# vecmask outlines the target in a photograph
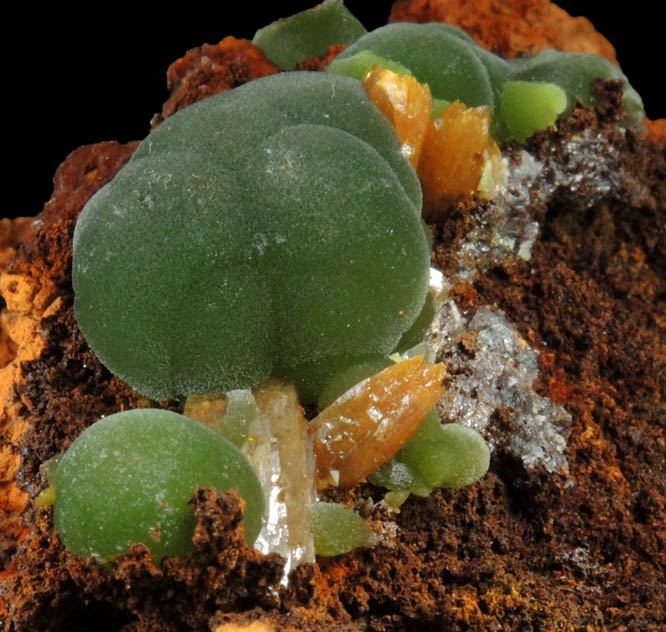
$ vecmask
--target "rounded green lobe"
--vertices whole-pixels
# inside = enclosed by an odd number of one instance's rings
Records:
[[[302,60],[325,53],[331,45],[350,43],[365,33],[365,28],[345,7],[342,0],[325,0],[321,4],[286,18],[281,19],[257,31],[253,39],[253,44],[260,48],[267,58],[284,70],[291,70]]]
[[[533,81],[508,81],[503,84],[500,100],[499,110],[511,138],[523,142],[537,130],[543,130],[552,125],[567,107],[567,97],[565,92],[558,86],[552,83],[544,83]]]
[[[310,507],[313,536],[317,555],[328,557],[340,555],[351,551],[357,548],[371,545],[375,539],[374,533],[363,518],[354,512],[336,503],[316,502]]]
[[[397,458],[411,469],[430,487],[458,488],[472,484],[484,476],[489,467],[490,455],[489,449],[481,435],[472,429],[455,423],[448,423],[435,428],[433,424],[427,431],[417,434],[398,454]]]
[[[75,231],[73,275],[77,321],[89,344],[108,368],[144,395],[159,398],[252,387],[273,374],[296,381],[304,391],[315,390],[308,377],[317,366],[336,358],[389,353],[420,312],[427,291],[429,248],[420,217],[420,189],[414,171],[402,156],[391,125],[371,103],[356,80],[320,73],[286,73],[263,79],[196,104],[169,119],[143,142],[125,168],[85,206]]]
[[[379,65],[384,69],[400,74],[412,76],[412,73],[404,66],[399,63],[365,50],[363,50],[349,57],[336,57],[327,68],[328,72],[350,76],[362,80],[365,76],[375,65]]]
[[[482,436],[473,429],[455,423],[441,424],[437,413],[434,409],[423,421],[413,436],[392,459],[373,473],[369,479],[372,483],[400,493],[403,502],[410,493],[420,496],[427,497],[436,487],[459,488],[474,483],[487,472],[490,460],[490,451]]]
[[[450,101],[458,99],[468,107],[487,105],[494,107],[494,95],[488,71],[474,51],[476,46],[471,38],[462,31],[448,25],[432,23],[428,24],[397,23],[382,27],[363,36],[344,50],[336,59],[344,59],[366,50],[407,67],[418,81],[429,84],[433,97]]]
[[[58,463],[55,477],[56,497],[54,515],[56,529],[64,544],[76,554],[108,561],[128,551],[134,543],[143,543],[149,548],[157,564],[163,556],[183,555],[193,550],[194,512],[189,503],[198,487],[211,487],[220,491],[237,490],[246,503],[243,522],[247,542],[252,543],[259,533],[264,507],[263,493],[256,475],[245,458],[234,445],[215,432],[188,418],[168,411],[145,409],[114,414],[92,425],[77,438]]]
[[[571,53],[544,48],[536,57],[511,60],[512,79],[526,81],[550,82],[556,84],[566,92],[569,100],[569,112],[577,101],[592,107],[597,104],[593,92],[593,79],[620,80],[624,85],[623,102],[632,123],[640,123],[644,115],[642,100],[630,84],[620,68],[601,56],[583,53]]]

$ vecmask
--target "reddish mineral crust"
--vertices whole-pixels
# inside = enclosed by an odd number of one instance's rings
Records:
[[[489,304],[502,311],[531,347],[539,351],[539,393],[566,407],[573,419],[566,451],[568,475],[529,469],[497,445],[487,477],[462,491],[438,490],[426,499],[408,499],[398,515],[388,515],[378,503],[382,491],[366,486],[331,491],[329,499],[350,505],[359,498],[374,529],[386,533],[385,545],[298,567],[278,600],[273,588],[281,578],[282,560],[248,549],[239,534],[240,504],[236,496],[201,490],[193,501],[198,516],[193,557],[167,560],[157,569],[140,546],[119,560],[113,576],[65,551],[54,532],[50,510],[36,507],[32,499],[46,485],[39,466],[69,445],[82,429],[105,414],[146,404],[100,365],[79,334],[73,316],[69,271],[72,229],[83,204],[127,161],[136,144],[101,143],[74,151],[57,171],[54,193],[1,277],[5,365],[0,368],[0,556],[0,620],[7,632],[83,629],[132,632],[186,630],[373,630],[434,629],[663,630],[666,623],[666,477],[663,466],[666,446],[666,165],[664,143],[617,131],[618,90],[606,89],[596,112],[578,109],[556,132],[537,134],[527,145],[534,158],[559,164],[575,137],[601,138],[600,151],[617,157],[624,183],[588,208],[555,197],[546,207],[536,197],[525,206],[541,226],[529,262],[509,258],[480,272],[473,282],[457,281],[450,294],[464,314]],[[459,2],[398,1],[392,16],[421,21],[444,18],[468,29],[488,47],[505,54],[580,41],[610,57],[613,49],[584,20],[571,18],[547,1]],[[219,46],[196,49],[174,64],[169,76],[173,94],[162,112],[164,116],[200,98],[275,70],[251,44],[227,37]],[[433,228],[436,266],[449,275],[460,267],[456,255],[471,217],[484,203],[464,199]],[[510,433],[513,420],[511,408],[497,410],[492,423]],[[459,352],[473,355],[478,341],[464,337]],[[664,139],[663,124],[650,124],[652,139]],[[589,193],[586,179],[576,192],[582,199]],[[179,411],[178,403],[165,401],[162,406]]]
[[[175,112],[205,97],[228,90],[254,79],[278,72],[278,67],[264,57],[263,53],[248,40],[227,36],[216,45],[207,44],[189,51],[169,67],[167,74],[167,86],[171,94],[163,106],[161,115],[157,115],[153,121],[153,127]]]

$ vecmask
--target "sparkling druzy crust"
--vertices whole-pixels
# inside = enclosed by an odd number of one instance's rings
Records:
[[[73,278],[77,321],[89,344],[107,367],[143,394],[156,398],[252,387],[272,375],[287,378],[307,390],[318,366],[343,359],[390,353],[419,314],[426,297],[430,246],[420,217],[421,191],[414,170],[402,156],[391,125],[369,100],[358,80],[323,73],[284,73],[259,80],[196,104],[169,118],[142,143],[126,167],[86,205],[77,224],[74,240]]]

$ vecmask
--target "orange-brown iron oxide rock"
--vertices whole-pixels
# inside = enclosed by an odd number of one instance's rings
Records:
[[[0,539],[2,560],[28,532],[25,517],[29,495],[17,483],[21,460],[20,456],[27,434],[34,431],[35,423],[48,423],[48,419],[41,417],[46,403],[32,400],[26,390],[26,367],[32,362],[38,362],[47,350],[49,323],[55,320],[66,310],[71,290],[63,292],[62,284],[68,276],[71,253],[71,235],[78,212],[90,195],[111,178],[130,156],[134,146],[125,147],[115,143],[101,143],[95,146],[83,147],[72,153],[59,169],[54,179],[54,193],[44,210],[34,222],[21,221],[6,231],[8,247],[15,249],[17,245],[10,240],[19,233],[24,239],[19,250],[0,275],[0,294],[5,306],[0,316],[3,338],[7,340],[8,360],[0,369]],[[4,570],[5,579],[17,571],[11,562]],[[44,400],[49,396],[45,392],[40,394]],[[0,613],[3,599],[0,595]]]
[[[207,44],[189,51],[169,67],[167,74],[167,84],[171,94],[163,106],[161,114],[153,119],[153,127],[175,112],[205,97],[228,90],[247,82],[279,71],[278,67],[268,60],[259,49],[248,40],[228,36],[215,45]]]
[[[234,623],[223,624],[215,628],[214,632],[275,632],[275,628],[269,623],[255,621],[247,624]]]
[[[651,121],[646,119],[645,124],[648,130],[650,137],[654,140],[662,143],[666,143],[666,118],[662,118]]]

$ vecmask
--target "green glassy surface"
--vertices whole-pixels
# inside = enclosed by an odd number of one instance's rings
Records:
[[[567,97],[565,92],[558,86],[552,83],[544,83],[533,81],[508,81],[503,83],[500,99],[499,111],[508,132],[510,138],[523,142],[537,130],[543,130],[554,124],[557,119],[567,107]]]
[[[326,0],[319,5],[275,22],[257,31],[252,42],[260,48],[267,58],[284,70],[291,70],[301,61],[313,56],[323,55],[331,45],[349,44],[365,33],[365,28],[346,8],[341,0]]]
[[[198,487],[211,487],[220,491],[237,490],[246,503],[243,524],[248,543],[254,542],[260,530],[264,506],[263,492],[252,468],[236,447],[217,433],[184,416],[163,410],[141,409],[114,414],[93,424],[78,437],[58,462],[54,478],[56,493],[54,516],[56,529],[63,543],[73,552],[84,557],[92,556],[105,561],[127,552],[133,543],[143,543],[149,548],[157,564],[165,556],[183,555],[193,550],[194,512],[189,503]]]

